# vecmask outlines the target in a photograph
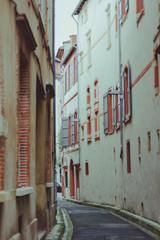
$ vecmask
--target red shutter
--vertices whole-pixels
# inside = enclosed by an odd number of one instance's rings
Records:
[[[128,69],[127,69],[124,76],[124,90],[125,104],[125,115],[129,114],[128,113]]]
[[[90,104],[90,95],[88,95],[87,98],[87,104]]]
[[[96,87],[95,85],[94,93],[94,97],[96,100]]]
[[[91,133],[91,122],[89,118],[87,125],[87,134],[90,135]]]
[[[118,30],[118,23],[117,10],[117,4],[115,4],[115,25],[116,33]]]
[[[130,142],[128,141],[126,145],[126,149],[127,159],[127,173],[131,173],[131,165],[130,152]]]
[[[97,115],[95,118],[95,132],[97,132]]]
[[[143,0],[136,0],[137,13],[140,13],[142,11],[143,7]]]
[[[159,87],[159,83],[158,74],[158,66],[157,64],[154,68],[154,76],[155,82],[154,80],[155,88]]]
[[[122,0],[122,14],[125,15],[125,0]]]

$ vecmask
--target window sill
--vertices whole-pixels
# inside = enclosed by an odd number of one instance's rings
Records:
[[[137,27],[138,27],[140,22],[142,18],[145,13],[144,7],[140,13],[137,13]]]
[[[54,183],[52,182],[50,183],[46,183],[46,188],[50,188],[54,187]]]
[[[13,199],[13,193],[10,191],[0,191],[0,203],[2,203]]]
[[[19,197],[29,195],[34,192],[34,188],[32,187],[24,187],[16,189],[16,197]]]

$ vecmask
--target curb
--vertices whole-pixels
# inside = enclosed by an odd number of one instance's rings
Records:
[[[72,199],[64,199],[64,200],[79,204],[84,205],[91,206],[104,209],[114,214],[119,217],[120,217],[129,222],[136,225],[137,227],[146,232],[150,235],[154,237],[155,239],[160,240],[160,224],[159,224],[155,222],[137,215],[129,212],[125,210],[123,210],[119,208],[108,205],[102,205],[94,203],[88,202],[84,202]]]
[[[56,217],[57,223],[47,236],[45,239],[46,240],[58,240],[62,238],[65,228],[64,218],[63,217],[62,209],[58,207],[57,208],[57,215]]]

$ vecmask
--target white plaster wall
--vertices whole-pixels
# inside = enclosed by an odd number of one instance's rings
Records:
[[[158,187],[160,167],[160,155],[157,155],[158,145],[158,139],[155,131],[160,128],[159,116],[160,108],[160,95],[155,98],[154,79],[154,63],[132,89],[133,114],[131,122],[124,126],[124,136],[123,140],[124,146],[124,156],[123,161],[119,158],[120,152],[120,130],[110,135],[104,135],[103,130],[103,116],[100,116],[100,141],[95,142],[94,135],[94,122],[92,119],[92,143],[87,145],[87,135],[86,92],[87,86],[90,85],[91,93],[91,118],[94,118],[94,107],[93,103],[94,97],[94,81],[97,77],[99,81],[99,113],[103,113],[103,96],[107,91],[109,87],[115,87],[119,79],[118,50],[118,37],[115,30],[115,1],[95,1],[87,0],[88,16],[88,20],[83,27],[81,19],[83,12],[83,8],[79,15],[79,53],[83,53],[83,63],[84,69],[83,74],[79,75],[80,83],[80,116],[81,124],[84,124],[84,141],[81,140],[81,185],[81,198],[84,200],[115,205],[153,220],[160,222],[159,204],[160,194]],[[129,1],[129,11],[126,20],[121,28],[122,60],[122,66],[124,67],[129,59],[131,65],[132,83],[152,60],[154,46],[153,39],[157,31],[159,15],[158,10],[158,1],[153,2],[145,0],[145,14],[142,18],[137,29],[136,16],[136,1]],[[111,48],[107,51],[107,15],[105,10],[107,6],[110,2],[111,12]],[[92,48],[91,57],[91,68],[87,69],[87,41],[86,34],[91,28],[91,44]],[[126,140],[130,139],[131,149],[131,173],[127,175],[126,156]],[[151,153],[147,152],[147,132],[151,131]],[[141,136],[141,168],[139,164],[138,153],[138,137]],[[85,176],[85,162],[87,159],[89,163],[89,175]],[[141,203],[143,203],[144,209],[142,212]],[[80,56],[79,58],[79,74],[80,72]],[[80,139],[83,139],[81,134]],[[124,201],[125,197],[126,203]]]

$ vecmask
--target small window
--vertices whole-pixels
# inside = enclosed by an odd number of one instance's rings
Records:
[[[88,175],[89,175],[89,166],[88,162],[85,162],[85,174]]]
[[[154,80],[155,94],[155,98],[159,93],[159,85],[160,73],[159,68],[160,70],[160,50],[158,52],[157,50],[155,54],[155,59],[154,74]],[[160,46],[159,48],[160,49]]]
[[[141,140],[139,136],[138,138],[138,153],[140,156],[141,152]]]
[[[87,90],[87,105],[90,105],[90,99],[91,101],[90,96],[90,87],[88,87]]]
[[[68,185],[68,173],[69,172],[65,171],[65,186],[67,189]]]
[[[87,125],[87,135],[91,135],[91,117],[89,115]]]
[[[152,151],[151,150],[151,136],[150,132],[147,133],[148,143],[148,152]]]
[[[131,161],[130,148],[130,141],[128,140],[126,144],[126,152],[127,156],[126,154],[127,158],[127,173],[131,173]]]

